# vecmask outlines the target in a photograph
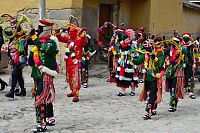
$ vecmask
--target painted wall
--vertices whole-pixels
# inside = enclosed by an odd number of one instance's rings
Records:
[[[62,1],[66,1],[67,3],[71,3],[69,2],[67,1],[71,1],[72,4],[71,4],[71,8],[82,8],[83,6],[83,1],[85,0],[60,0]],[[57,2],[57,1],[56,0],[56,2]]]
[[[186,31],[190,32],[197,33],[200,35],[199,32],[200,34],[200,10],[196,10],[186,7],[184,7],[183,10],[183,22],[184,26],[183,30]]]
[[[83,1],[82,20],[82,25],[80,26],[86,27],[88,30],[88,35],[89,33],[92,37],[96,38],[95,32],[97,27],[98,27],[98,16],[99,4],[98,0],[85,0]]]
[[[148,28],[146,29],[149,30],[150,16],[150,0],[131,0],[129,5],[131,6],[130,10],[131,14],[131,22],[130,26],[134,28],[144,27]]]
[[[119,24],[122,23],[126,24],[124,25],[130,27],[131,23],[131,13],[132,9],[130,8],[132,8],[130,4],[130,2],[133,0],[120,0],[119,15]]]
[[[97,9],[99,5],[99,4],[98,0],[84,0],[83,3],[83,7],[88,7]]]
[[[87,26],[90,28],[96,28],[98,25],[99,3],[112,4],[117,4],[117,2],[120,2],[119,11],[119,18],[118,24],[123,22],[129,27],[139,27],[143,26],[147,27],[149,31],[154,32],[171,32],[174,28],[181,32],[184,31],[199,32],[200,26],[200,15],[199,11],[187,8],[182,6],[182,0],[117,0],[60,0],[56,0],[56,2],[52,0],[46,0],[47,9],[53,9],[51,10],[62,9],[67,9],[68,8],[73,9],[75,8],[81,11],[60,11],[66,13],[64,19],[68,18],[68,14],[77,14],[82,22],[83,26]],[[16,15],[20,11],[24,11],[24,9],[34,8],[38,8],[39,0],[0,0],[1,2],[0,14],[9,13],[7,14]],[[49,18],[54,18],[60,14],[55,11],[57,13],[50,13]],[[82,15],[81,9],[84,13]]]
[[[0,11],[1,14],[7,13],[12,15],[16,15],[18,11],[25,9],[32,8],[38,8],[39,4],[39,0],[1,0],[0,2],[1,6]],[[46,0],[46,5],[47,9],[54,9],[71,8],[82,8],[83,0],[55,0],[57,1],[50,0]]]
[[[182,4],[182,0],[151,0],[150,11],[150,31],[153,32],[172,32],[173,29],[177,29],[178,31],[182,31],[183,27],[183,14],[182,10],[183,6]]]

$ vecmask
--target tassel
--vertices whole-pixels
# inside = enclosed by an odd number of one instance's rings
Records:
[[[143,79],[144,79],[144,83],[142,91],[139,97],[139,99],[142,103],[142,101],[146,101],[147,99],[147,92],[145,88],[145,82],[146,74]]]
[[[168,83],[166,77],[165,80],[165,92],[169,92]]]
[[[157,99],[155,103],[157,104],[161,102],[162,100],[162,76],[161,78],[157,78],[157,88],[158,90],[157,95]]]
[[[147,97],[147,92],[144,86],[143,87],[142,91],[139,98],[139,99],[141,102],[144,101],[146,101]]]
[[[181,77],[177,77],[177,85],[178,83],[177,88],[177,92],[176,93],[178,98],[183,99],[184,99],[184,95],[183,86],[183,78]]]
[[[55,99],[55,90],[53,82],[53,77],[47,74],[44,74],[43,79],[43,90],[42,94],[38,97],[34,104],[36,105],[43,104],[41,103],[46,104],[52,103]]]
[[[19,51],[16,51],[15,56],[14,63],[17,64],[19,63]]]

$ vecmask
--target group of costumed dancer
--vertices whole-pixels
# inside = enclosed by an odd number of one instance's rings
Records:
[[[175,112],[177,108],[178,99],[184,99],[184,93],[188,91],[188,94],[191,99],[195,99],[193,92],[194,84],[194,80],[196,68],[199,64],[199,51],[198,47],[200,43],[194,39],[189,32],[184,32],[180,37],[175,29],[173,36],[166,41],[165,36],[156,35],[152,35],[144,32],[144,28],[140,28],[135,31],[132,29],[119,28],[111,23],[105,22],[103,26],[98,29],[99,34],[102,34],[105,39],[110,41],[108,49],[108,64],[110,72],[110,77],[107,82],[115,82],[117,87],[121,87],[121,91],[116,95],[121,96],[126,96],[126,89],[130,87],[131,91],[130,95],[133,96],[135,95],[135,88],[137,88],[141,78],[141,74],[144,84],[139,99],[141,101],[146,101],[146,109],[145,107],[146,114],[142,117],[146,120],[151,118],[151,116],[156,115],[157,111],[156,111],[158,103],[160,103],[162,99],[162,94],[163,80],[165,83],[165,91],[170,92],[170,105],[169,112]],[[105,32],[107,30],[112,30],[112,34],[110,35]]]
[[[72,102],[79,102],[79,92],[81,88],[81,83],[86,89],[88,86],[88,67],[90,58],[95,52],[91,53],[91,38],[87,33],[87,28],[79,28],[78,19],[72,16],[69,19],[69,23],[58,29],[53,29],[54,23],[44,20],[39,20],[39,24],[37,30],[32,27],[32,21],[24,15],[22,18],[14,21],[16,22],[9,27],[0,28],[0,43],[2,47],[4,42],[3,38],[7,38],[9,41],[8,51],[10,59],[10,64],[12,64],[11,83],[11,89],[6,95],[6,97],[14,98],[14,96],[26,96],[26,90],[24,86],[24,80],[22,72],[27,63],[32,69],[31,77],[33,78],[34,86],[32,89],[32,95],[35,100],[34,104],[35,106],[37,127],[32,131],[37,132],[46,132],[46,126],[53,126],[55,123],[53,107],[53,103],[55,96],[54,78],[59,74],[59,64],[57,63],[56,56],[59,53],[60,41],[66,46],[65,56],[64,60],[66,63],[66,80],[69,84],[71,93],[67,94],[67,97],[73,97]],[[121,96],[126,96],[126,89],[130,87],[131,91],[130,95],[135,96],[135,89],[142,78],[144,83],[142,91],[139,97],[140,101],[146,101],[146,114],[144,115],[144,119],[151,119],[151,115],[156,115],[156,110],[158,103],[160,103],[162,99],[162,88],[163,78],[165,75],[165,90],[170,92],[170,106],[169,111],[172,112],[176,111],[179,98],[183,99],[184,95],[184,90],[188,92],[190,98],[195,99],[193,92],[194,84],[194,72],[199,59],[198,48],[198,42],[193,39],[190,33],[186,32],[181,35],[175,34],[168,40],[158,35],[151,35],[144,32],[144,28],[142,28],[138,31],[134,31],[133,29],[120,28],[106,21],[103,26],[97,29],[98,33],[103,35],[103,37],[110,42],[108,46],[108,64],[110,75],[109,82],[115,82],[117,87],[121,87],[121,91],[116,95]],[[28,22],[32,29],[27,34],[20,25],[25,22]],[[4,90],[7,83],[0,79],[1,85],[1,90]],[[112,32],[111,36],[105,32],[109,27]],[[16,85],[19,84],[21,90],[16,90]],[[28,55],[28,45],[32,46],[32,47]]]
[[[9,58],[9,62],[12,66],[11,81],[11,89],[5,96],[10,98],[14,98],[14,96],[26,96],[26,90],[24,86],[24,80],[22,71],[24,67],[28,64],[32,69],[31,76],[34,82],[34,86],[31,91],[35,101],[34,103],[36,112],[36,122],[38,123],[37,127],[32,131],[37,132],[43,132],[47,130],[45,126],[53,126],[55,123],[53,107],[53,102],[55,98],[54,77],[58,76],[59,70],[59,65],[56,60],[56,56],[59,51],[59,43],[61,42],[66,45],[65,57],[64,60],[66,63],[66,79],[70,86],[71,93],[67,94],[68,97],[73,97],[72,102],[79,102],[79,92],[82,83],[85,89],[88,87],[88,71],[89,61],[91,57],[95,52],[91,53],[90,51],[91,43],[91,38],[87,33],[86,35],[87,29],[85,28],[79,28],[78,19],[70,15],[69,24],[67,24],[58,29],[53,29],[54,23],[44,20],[39,20],[39,24],[37,29],[32,28],[32,21],[27,17],[23,15],[19,20],[17,20],[7,14],[1,16],[8,18],[10,17],[11,25],[4,28],[0,27],[1,47],[4,43],[4,38],[7,38],[9,42],[8,51]],[[22,24],[28,22],[32,29],[30,32],[26,33],[21,26]],[[1,91],[5,89],[8,84],[0,78],[1,84]],[[28,52],[28,46],[32,46],[29,55]],[[21,90],[16,89],[17,85],[19,85]],[[9,20],[5,19],[6,23]]]

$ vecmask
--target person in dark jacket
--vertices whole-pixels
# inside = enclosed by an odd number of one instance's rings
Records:
[[[3,35],[2,32],[3,30],[1,26],[0,27],[0,62],[2,57],[1,54],[1,49],[4,43]],[[8,85],[5,81],[4,82],[1,78],[0,76],[0,82],[1,86],[0,91],[4,90],[7,85],[8,87]]]

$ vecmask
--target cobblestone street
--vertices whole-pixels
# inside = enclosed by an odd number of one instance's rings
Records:
[[[71,103],[72,98],[67,98],[66,94],[70,92],[69,87],[65,82],[65,75],[60,75],[55,78],[56,96],[56,100],[54,104],[54,108],[56,123],[56,125],[52,127],[48,127],[48,132],[55,133],[199,133],[200,129],[199,122],[200,124],[200,100],[199,93],[200,95],[199,83],[195,82],[196,86],[195,91],[196,99],[192,100],[186,95],[184,100],[179,100],[178,109],[175,113],[168,112],[169,104],[169,94],[164,91],[162,103],[158,107],[158,113],[151,120],[145,121],[142,117],[144,114],[145,103],[141,103],[138,99],[141,89],[142,83],[136,91],[136,96],[133,97],[129,95],[130,90],[127,90],[127,96],[123,97],[118,97],[116,94],[120,89],[115,86],[115,84],[111,84],[106,82],[108,76],[105,65],[97,65],[99,66],[92,67],[90,73],[92,75],[90,79],[90,86],[86,89],[82,88],[80,95],[80,102],[76,103]],[[35,99],[31,99],[31,89],[33,84],[28,67],[24,74],[27,91],[27,97],[16,97],[13,99],[6,98],[4,95],[9,91],[9,87],[2,92],[0,92],[0,133],[31,133],[36,124],[35,121],[35,113],[33,103]],[[1,75],[2,79],[8,81],[9,77],[9,69],[2,71],[6,73]]]

